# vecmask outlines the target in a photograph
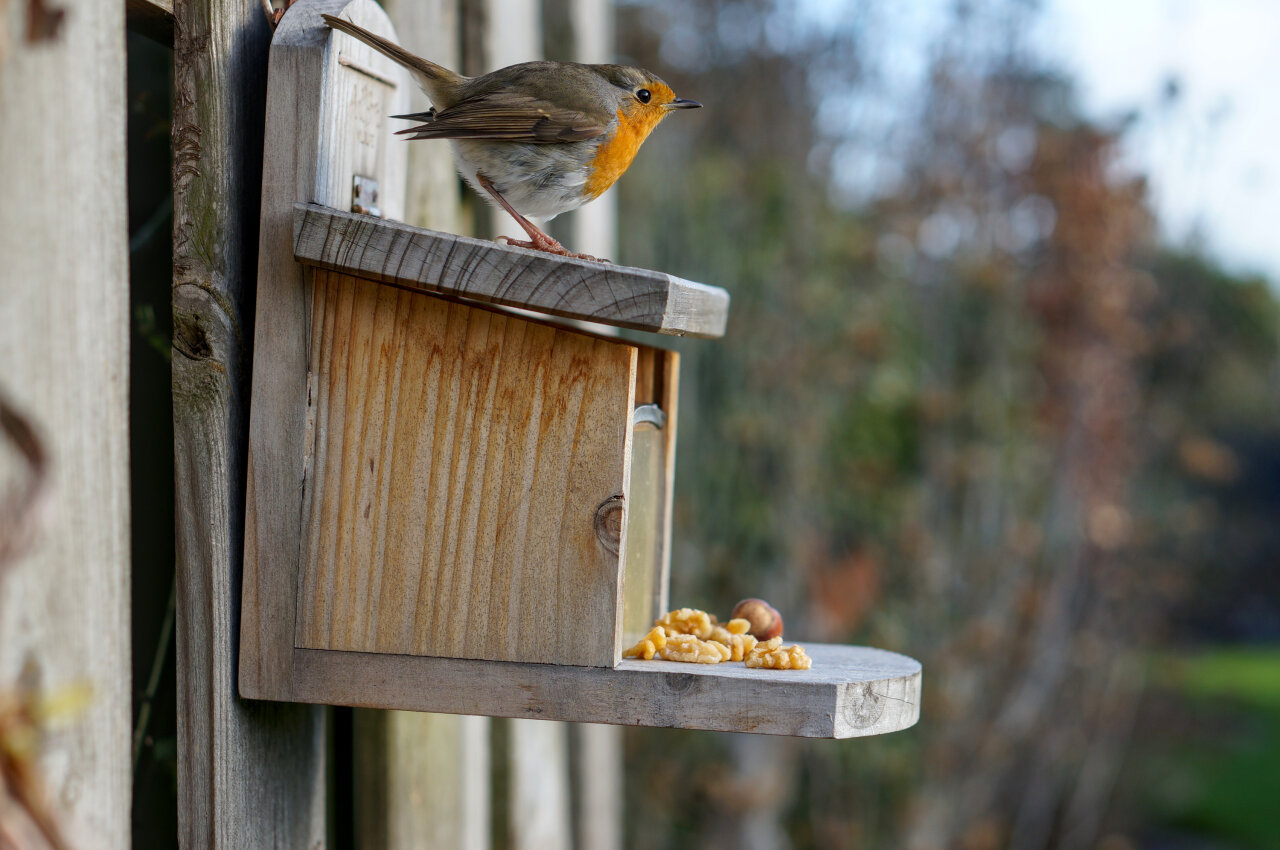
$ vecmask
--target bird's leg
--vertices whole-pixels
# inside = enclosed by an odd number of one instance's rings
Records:
[[[602,262],[608,262],[592,256],[569,251],[560,243],[545,233],[513,208],[509,202],[498,192],[492,182],[482,174],[476,174],[477,183],[499,203],[505,211],[509,213],[529,237],[530,241],[526,242],[511,239],[507,237],[498,237],[508,244],[573,258]]]

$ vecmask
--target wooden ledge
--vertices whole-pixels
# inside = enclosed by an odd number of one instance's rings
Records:
[[[294,257],[302,263],[402,287],[517,307],[541,313],[662,334],[713,338],[724,336],[730,297],[725,290],[653,271],[561,257],[472,238],[436,232],[393,221],[345,212],[321,205],[297,203],[294,209]]]
[[[887,651],[863,647],[803,644],[814,662],[808,671],[751,670],[736,662],[713,665],[627,660],[614,669],[295,649],[293,655],[292,690],[287,694],[243,694],[251,697],[436,712],[843,739],[887,733],[914,726],[919,716],[921,665],[913,659]]]

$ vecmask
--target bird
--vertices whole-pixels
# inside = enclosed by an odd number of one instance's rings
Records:
[[[397,133],[411,140],[450,139],[458,172],[481,197],[488,196],[510,214],[528,236],[528,241],[506,240],[507,244],[580,259],[597,259],[570,251],[529,221],[529,217],[548,220],[597,198],[627,170],[645,139],[665,117],[675,111],[702,107],[698,101],[677,97],[671,86],[650,71],[618,64],[586,64],[546,60],[520,63],[470,78],[410,53],[402,47],[347,20],[326,14],[322,16],[330,28],[350,35],[408,69],[433,106],[427,111],[392,117],[419,122]]]

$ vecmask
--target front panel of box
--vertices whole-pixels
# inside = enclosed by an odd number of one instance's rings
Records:
[[[629,345],[339,274],[316,271],[313,292],[307,475],[295,645],[306,648],[611,667],[619,650],[619,542],[599,518],[626,494],[638,349]]]

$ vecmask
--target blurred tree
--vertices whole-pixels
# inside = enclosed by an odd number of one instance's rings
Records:
[[[620,44],[630,60],[659,69],[710,108],[651,141],[622,190],[623,260],[729,286],[735,301],[727,339],[686,349],[672,600],[726,613],[737,597],[762,594],[780,606],[795,637],[872,643],[913,654],[926,663],[926,701],[920,728],[880,741],[823,744],[631,731],[632,785],[655,790],[663,777],[684,777],[677,793],[635,797],[633,846],[844,847],[1084,848],[1098,846],[1143,688],[1142,650],[1165,633],[1171,608],[1209,562],[1211,515],[1239,469],[1237,450],[1221,436],[1239,429],[1274,434],[1274,380],[1277,306],[1265,285],[1237,282],[1195,260],[1159,253],[1143,180],[1117,164],[1120,133],[1083,120],[1069,86],[1026,47],[1037,5],[1021,0],[970,0],[950,8],[919,102],[898,104],[900,122],[875,154],[898,178],[872,203],[849,207],[833,184],[852,123],[838,118],[884,80],[866,61],[879,35],[875,2],[837,4],[843,15],[780,0],[653,0],[623,7]]]

